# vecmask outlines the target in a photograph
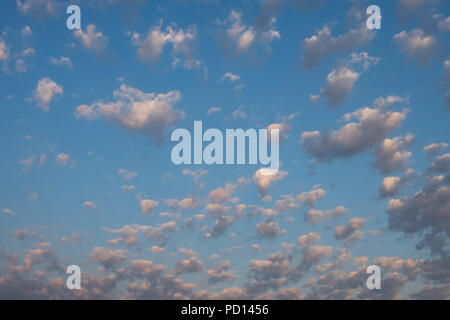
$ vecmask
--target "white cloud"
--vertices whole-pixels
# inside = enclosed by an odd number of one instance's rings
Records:
[[[278,222],[274,221],[264,221],[262,222],[256,226],[258,233],[260,236],[270,238],[274,238],[287,232],[278,225]]]
[[[86,201],[81,204],[85,207],[92,208],[90,209],[95,209],[96,207],[96,206],[93,202],[89,201]]]
[[[222,77],[221,80],[222,81],[223,81],[227,80],[231,82],[236,82],[234,81],[240,80],[240,76],[232,73],[230,72],[225,73]]]
[[[373,107],[375,108],[364,107],[354,112],[345,114],[343,119],[348,121],[355,117],[358,121],[348,123],[336,131],[328,132],[311,131],[302,133],[300,143],[304,149],[319,161],[330,161],[336,158],[343,158],[352,156],[365,150],[371,148],[377,143],[381,141],[390,133],[398,128],[406,117],[408,109],[406,109],[401,112],[387,110],[385,107]]]
[[[21,35],[24,36],[29,36],[33,35],[33,33],[30,27],[29,26],[25,26],[21,28]]]
[[[367,43],[372,40],[375,34],[368,29],[365,24],[359,28],[353,29],[344,34],[334,37],[331,32],[330,28],[326,25],[314,35],[303,40],[302,45],[303,49],[302,58],[303,65],[305,69],[310,70],[317,65],[327,56],[333,54],[348,51],[354,49]]]
[[[427,155],[429,157],[436,156],[440,153],[446,148],[448,147],[448,144],[446,143],[433,143],[429,145],[428,145],[423,148],[423,150]]]
[[[374,165],[383,173],[388,173],[393,171],[402,169],[406,162],[411,157],[412,153],[407,150],[410,147],[414,140],[414,136],[408,133],[404,138],[398,137],[391,139],[388,138],[383,140],[380,145],[376,147],[374,151],[376,159]]]
[[[184,117],[184,112],[174,109],[173,106],[177,103],[181,96],[180,91],[171,91],[165,94],[146,93],[123,84],[118,89],[114,91],[115,102],[102,102],[104,101],[95,102],[91,105],[81,105],[76,108],[75,117],[89,120],[93,120],[101,116],[123,127],[132,131],[146,134],[157,143],[161,143],[168,128],[175,124]]]
[[[396,195],[400,190],[403,184],[402,179],[399,177],[386,177],[383,179],[383,183],[379,190],[380,197],[383,198]]]
[[[97,31],[95,25],[89,24],[86,29],[86,33],[82,30],[78,30],[74,31],[74,36],[79,39],[82,44],[85,48],[90,49],[98,53],[104,52],[107,46],[108,41],[108,37],[104,35],[101,31]]]
[[[331,106],[335,106],[343,101],[348,96],[350,92],[353,88],[356,81],[359,78],[360,74],[346,67],[338,67],[331,72],[327,77],[327,81],[324,87],[321,91],[321,93],[328,101]]]
[[[154,209],[158,204],[158,202],[150,199],[145,199],[140,201],[141,211],[141,213],[146,215],[151,214],[153,213]]]
[[[71,69],[72,67],[73,69],[73,65],[70,58],[62,56],[59,59],[52,57],[51,56],[49,60],[52,65],[61,66],[63,66]]]
[[[172,50],[173,66],[177,66],[183,60],[183,67],[187,69],[194,69],[200,67],[201,63],[200,61],[192,57],[192,46],[197,37],[197,31],[195,25],[185,30],[181,29],[174,25],[168,26],[165,31],[161,30],[162,24],[162,20],[160,25],[153,27],[144,37],[135,31],[132,35],[132,44],[138,47],[138,54],[141,59],[147,62],[156,63],[159,59],[166,45],[171,44],[172,46]],[[180,54],[182,58],[181,61]]]
[[[225,36],[227,40],[232,46],[237,53],[247,52],[255,43],[260,43],[268,47],[273,40],[281,38],[280,34],[276,29],[274,25],[276,22],[276,18],[271,18],[270,21],[264,30],[252,26],[248,26],[243,22],[241,13],[235,10],[232,10],[226,20],[220,23],[228,26],[225,30]]]
[[[34,97],[37,102],[37,105],[47,112],[50,109],[49,104],[56,95],[63,95],[63,87],[57,84],[49,78],[44,78],[40,80],[39,79],[37,87],[35,91]]]
[[[67,165],[70,159],[70,156],[67,154],[63,153],[59,153],[58,155],[57,153],[56,159],[58,163],[58,164],[63,166]]]
[[[264,174],[264,169],[258,169],[255,173],[253,177],[253,179],[258,188],[258,192],[262,198],[263,197],[266,196],[269,190],[273,183],[274,183],[278,180],[282,180],[288,173],[285,171],[279,170],[276,174],[270,175]]]
[[[425,32],[419,29],[415,29],[408,32],[403,31],[395,35],[394,39],[400,47],[401,51],[408,56],[412,58],[418,59],[421,65],[427,65],[432,57],[437,55],[439,48],[437,40],[434,36],[430,35],[426,35]]]

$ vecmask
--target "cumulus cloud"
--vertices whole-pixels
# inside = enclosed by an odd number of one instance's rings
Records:
[[[309,247],[315,242],[317,242],[321,240],[321,236],[318,234],[314,232],[311,232],[311,233],[304,235],[300,236],[298,239],[298,245],[302,248]]]
[[[429,169],[430,172],[439,173],[445,173],[450,171],[450,153],[447,153],[437,157],[436,158],[431,165]]]
[[[177,103],[181,96],[180,91],[171,91],[165,94],[146,93],[123,84],[114,93],[115,101],[107,103],[99,101],[89,105],[81,105],[76,108],[75,113],[75,118],[82,118],[88,120],[93,120],[101,116],[108,120],[134,132],[144,133],[157,143],[161,143],[169,127],[175,125],[180,119],[184,117],[184,112],[174,109],[173,106]]]
[[[229,260],[225,260],[225,261],[220,262],[215,269],[207,270],[206,273],[208,277],[208,283],[212,284],[216,284],[220,282],[227,282],[232,281],[237,277],[230,271],[231,265],[231,264]]]
[[[301,56],[303,65],[306,70],[310,70],[317,65],[326,57],[329,55],[353,50],[371,41],[375,34],[364,25],[361,26],[361,27],[349,30],[348,32],[337,36],[333,36],[330,28],[326,25],[314,35],[303,40],[302,45],[303,52]]]
[[[93,202],[89,201],[86,201],[81,204],[85,207],[92,208],[90,209],[95,209],[96,207],[96,206]]]
[[[230,72],[225,73],[222,77],[221,80],[221,81],[225,81],[234,82],[240,80],[240,76],[232,73]]]
[[[385,174],[393,171],[402,169],[407,161],[411,157],[412,153],[407,150],[411,145],[414,141],[414,135],[409,134],[404,137],[398,137],[391,139],[388,138],[383,140],[374,150],[375,157],[375,161],[374,166],[379,169],[381,173]]]
[[[136,32],[131,35],[132,39],[132,44],[138,48],[137,51],[140,58],[145,62],[156,63],[159,59],[163,52],[165,47],[170,44],[172,48],[173,67],[179,64],[181,60],[180,55],[183,59],[182,63],[184,68],[193,69],[197,68],[201,65],[200,61],[192,57],[192,46],[197,37],[197,31],[195,25],[185,30],[179,28],[175,25],[168,26],[165,30],[162,30],[162,20],[161,23],[150,30],[147,35],[143,36]]]
[[[403,185],[403,180],[399,177],[384,177],[382,185],[379,189],[379,194],[381,198],[391,197],[397,195]]]
[[[321,188],[317,188],[297,195],[296,199],[305,203],[306,205],[311,207],[315,205],[315,203],[318,199],[322,198],[326,195],[326,191],[325,190]]]
[[[149,215],[147,214],[152,214],[155,208],[158,204],[158,202],[150,199],[145,199],[140,201],[141,211],[142,214]]]
[[[58,164],[62,166],[63,166],[67,165],[70,159],[70,155],[64,153],[60,153],[56,155],[56,159]]]
[[[310,209],[306,216],[306,219],[312,223],[314,225],[318,224],[319,223],[324,222],[330,219],[336,220],[338,219],[343,215],[349,211],[344,206],[339,206],[332,210],[322,210]]]
[[[348,122],[353,118],[359,121],[348,123],[336,131],[328,132],[311,131],[302,133],[300,143],[303,148],[318,161],[322,162],[327,161],[331,161],[335,158],[344,158],[349,157],[373,147],[377,143],[381,141],[390,133],[397,129],[406,117],[407,109],[400,112],[390,111],[385,108],[379,107],[369,108],[371,107],[364,107],[354,112],[345,114],[343,119]]]
[[[364,218],[352,218],[347,225],[343,226],[343,225],[336,226],[335,231],[335,238],[339,240],[345,240],[346,245],[349,245],[353,243],[357,240],[363,238],[364,234],[360,229],[365,225],[368,219]]]
[[[335,106],[343,101],[348,96],[350,92],[353,88],[356,81],[359,78],[360,74],[346,67],[340,67],[333,70],[327,77],[327,81],[324,87],[321,91],[321,93],[328,101],[331,106]]]
[[[90,257],[93,261],[98,262],[107,270],[113,269],[125,261],[126,259],[125,255],[126,251],[124,250],[111,250],[107,248],[103,247],[93,247]]]
[[[73,65],[70,58],[62,56],[58,59],[59,58],[50,57],[50,59],[49,60],[52,65],[59,66],[68,67],[66,68],[72,69],[73,67]]]
[[[265,169],[258,169],[255,173],[253,177],[253,180],[257,186],[259,195],[262,197],[266,196],[272,184],[279,180],[282,180],[288,173],[285,171],[279,171],[275,174],[271,175],[264,174],[263,171]]]
[[[424,147],[423,150],[427,155],[429,157],[437,156],[439,154],[445,149],[449,146],[448,145],[447,143],[433,143]]]
[[[448,173],[444,178],[425,186],[422,190],[409,197],[398,198],[390,200],[387,208],[389,227],[391,230],[395,230],[403,232],[407,234],[417,234],[424,235],[421,245],[421,247],[428,247],[433,249],[432,252],[443,252],[443,249],[448,241],[448,235],[450,232],[450,218],[448,214],[450,211],[450,176]],[[439,235],[444,238],[436,242],[437,239],[431,235]]]
[[[92,50],[97,53],[100,54],[106,50],[108,42],[108,37],[104,35],[101,31],[97,31],[95,25],[89,24],[86,29],[85,33],[82,29],[74,31],[74,35],[81,43],[85,48]]]
[[[430,35],[426,35],[424,31],[419,29],[415,29],[410,31],[403,31],[395,35],[394,39],[404,54],[411,58],[417,59],[422,66],[428,65],[428,64],[432,57],[436,56],[438,54],[439,48],[437,40],[434,36]]]
[[[180,260],[176,262],[176,264],[174,272],[176,274],[189,273],[193,273],[202,271],[204,267],[204,265],[201,261],[194,257],[189,258],[191,259]]]
[[[45,77],[38,81],[37,87],[34,93],[34,98],[36,101],[38,106],[44,110],[48,112],[50,109],[50,103],[56,95],[63,95],[63,87],[59,85],[49,78]]]
[[[261,237],[274,238],[283,234],[287,232],[278,225],[278,222],[270,220],[268,220],[262,222],[256,226],[258,233]]]
[[[270,50],[270,43],[276,39],[280,39],[281,37],[275,26],[276,18],[272,17],[268,23],[265,23],[265,26],[260,25],[261,28],[253,26],[247,26],[243,21],[241,13],[233,9],[225,20],[220,22],[221,25],[226,26],[224,32],[227,45],[232,47],[234,52],[239,53],[247,52],[253,46],[260,43]]]

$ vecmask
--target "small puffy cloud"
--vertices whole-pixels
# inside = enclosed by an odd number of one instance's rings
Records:
[[[85,207],[92,208],[90,209],[95,209],[96,207],[96,206],[93,202],[89,201],[86,201],[81,204]]]
[[[225,73],[222,77],[221,80],[221,81],[225,81],[234,82],[240,80],[240,76],[232,73],[230,72]]]
[[[328,101],[330,106],[335,106],[342,102],[349,94],[353,88],[356,81],[359,78],[360,74],[346,67],[338,67],[331,72],[327,77],[327,81],[324,87],[321,91],[321,93]]]
[[[262,197],[266,196],[272,184],[279,180],[282,180],[288,173],[285,171],[279,171],[275,174],[271,175],[264,174],[263,169],[258,169],[255,173],[253,177],[253,180],[257,186],[259,195]]]
[[[307,192],[303,192],[303,193],[297,195],[296,199],[303,202],[307,205],[311,207],[315,205],[315,203],[318,199],[322,198],[326,195],[326,191],[322,188],[318,188]]]
[[[207,116],[211,116],[210,115],[221,111],[221,108],[219,107],[212,107],[210,108],[209,108],[207,112]]]
[[[74,31],[74,36],[79,39],[82,45],[86,48],[92,50],[98,54],[103,53],[106,49],[108,41],[108,37],[104,35],[101,31],[97,31],[95,25],[89,24],[86,29],[85,33],[82,29]]]
[[[57,95],[63,95],[63,87],[59,85],[49,78],[44,78],[38,81],[37,87],[34,93],[34,98],[37,103],[37,105],[45,111],[49,111],[50,108],[49,105],[53,98]]]
[[[348,224],[344,226],[340,225],[335,228],[335,238],[339,240],[345,239],[349,239],[350,237],[354,235],[366,224],[367,220],[366,218],[354,218],[350,220]]]
[[[179,28],[175,25],[166,27],[166,30],[162,30],[162,20],[160,25],[153,27],[144,37],[135,31],[131,36],[132,38],[132,44],[138,48],[137,52],[140,58],[145,62],[156,63],[163,52],[164,48],[170,43],[172,46],[173,66],[178,65],[181,60],[180,55],[183,60],[183,67],[187,69],[194,69],[200,67],[201,63],[200,61],[192,57],[191,53],[193,44],[197,37],[197,31],[195,26],[191,27],[186,30]]]
[[[106,103],[101,101],[93,103],[92,105],[81,105],[76,108],[75,117],[89,120],[93,120],[101,116],[123,127],[132,131],[146,134],[157,143],[161,143],[169,127],[175,125],[178,121],[184,117],[184,112],[174,109],[173,107],[181,97],[181,93],[177,91],[173,91],[163,94],[146,93],[134,88],[122,84],[119,89],[114,91],[114,96],[117,101]]]
[[[302,45],[303,52],[301,57],[302,57],[303,66],[306,70],[310,70],[317,65],[326,57],[330,55],[352,50],[365,44],[372,40],[375,34],[368,29],[365,24],[359,28],[352,29],[345,33],[336,37],[332,35],[330,28],[326,25],[314,35],[303,40]]]
[[[367,52],[360,52],[358,53],[353,53],[350,55],[347,63],[354,65],[358,65],[361,66],[364,71],[368,70],[370,66],[378,64],[379,60],[381,59],[377,57],[373,57],[369,56]]]
[[[318,234],[314,232],[311,232],[311,233],[304,235],[300,236],[298,239],[298,244],[301,248],[310,247],[312,244],[321,240],[321,236]]]
[[[220,22],[220,24],[225,26],[224,32],[227,43],[227,45],[232,47],[236,53],[242,53],[246,52],[257,43],[262,44],[269,48],[270,43],[276,39],[282,38],[274,25],[276,22],[276,18],[272,17],[267,25],[263,28],[259,28],[252,26],[247,26],[243,21],[241,13],[233,9],[225,20]]]
[[[61,66],[66,67],[72,69],[73,67],[73,65],[70,59],[70,58],[62,56],[58,59],[59,58],[50,57],[49,61],[50,61],[51,64],[57,66]]]
[[[267,128],[267,132],[268,140],[272,139],[271,138],[271,134],[272,130],[274,130],[278,129],[279,135],[279,142],[280,142],[288,137],[287,133],[291,130],[291,126],[287,123],[271,123]]]
[[[137,188],[133,185],[122,185],[122,189],[124,192],[128,192],[136,189]]]
[[[216,221],[214,225],[205,235],[206,238],[211,238],[209,237],[216,238],[222,236],[226,231],[228,227],[232,225],[235,221],[235,218],[231,216],[227,216],[221,215],[216,219]]]
[[[70,155],[64,153],[60,153],[56,155],[56,160],[59,165],[63,166],[67,165],[70,159]]]
[[[108,270],[113,269],[122,263],[126,260],[125,256],[126,250],[111,250],[107,248],[103,247],[93,247],[90,257],[93,261],[101,263],[104,268]]]
[[[429,157],[437,156],[439,154],[445,149],[449,146],[448,145],[447,143],[433,143],[424,147],[423,150],[427,155]]]
[[[438,173],[445,173],[450,171],[450,153],[447,153],[437,157],[433,162],[428,170],[431,172]]]
[[[278,225],[278,222],[274,221],[267,220],[262,222],[256,226],[258,233],[261,237],[274,238],[283,234],[287,232],[284,230]]]
[[[375,161],[374,166],[380,170],[381,172],[385,174],[393,171],[402,169],[404,165],[411,156],[412,154],[407,149],[410,147],[414,140],[414,135],[409,134],[404,137],[398,137],[391,139],[388,138],[383,140],[380,145],[376,147],[374,151],[375,157]]]
[[[141,211],[141,213],[146,215],[151,214],[152,214],[154,209],[158,204],[158,202],[150,199],[145,199],[140,201]]]
[[[29,36],[33,35],[32,29],[28,26],[25,26],[21,28],[21,35],[25,37],[25,36]]]
[[[157,246],[153,246],[150,248],[148,249],[153,253],[165,253],[165,249],[162,247]]]
[[[193,258],[182,260],[180,260],[176,262],[174,273],[176,274],[191,273],[199,272],[203,270],[204,267],[203,262],[194,257],[191,257]]]
[[[306,219],[312,223],[314,225],[318,224],[319,223],[324,222],[330,219],[336,220],[338,219],[343,215],[349,211],[344,206],[339,206],[332,210],[322,210],[310,209],[306,216]]]
[[[344,158],[349,157],[373,147],[377,143],[381,141],[390,133],[398,128],[406,117],[408,109],[406,109],[401,112],[394,111],[390,111],[385,108],[377,107],[372,108],[368,107],[364,107],[354,112],[345,114],[343,119],[348,121],[354,117],[359,122],[352,122],[348,123],[336,131],[328,132],[311,131],[302,133],[300,143],[303,148],[320,162],[331,161],[335,158]]]
[[[170,207],[170,208],[174,210],[179,209],[192,210],[196,208],[198,204],[198,199],[194,197],[188,197],[181,200],[173,199],[169,199],[164,202]]]
[[[381,198],[384,198],[396,195],[400,190],[403,184],[402,179],[399,177],[384,177],[382,185],[379,190],[379,194]]]
[[[207,270],[206,273],[208,277],[208,282],[211,284],[216,284],[220,282],[226,282],[234,280],[236,277],[230,270],[231,265],[229,260],[220,262],[215,269]]]
[[[421,65],[427,65],[432,57],[436,56],[438,54],[439,48],[437,40],[434,36],[430,35],[426,35],[424,31],[419,29],[415,29],[408,32],[403,31],[395,35],[394,39],[399,46],[401,51],[406,55],[411,58],[418,59]]]

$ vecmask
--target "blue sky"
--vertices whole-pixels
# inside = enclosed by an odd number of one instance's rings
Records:
[[[450,292],[448,269],[437,278],[432,276],[449,262],[448,239],[450,231],[449,138],[450,65],[448,43],[450,29],[449,4],[444,1],[325,1],[317,6],[301,0],[229,1],[81,1],[81,31],[67,30],[65,10],[70,3],[50,0],[2,1],[0,47],[1,146],[0,168],[4,183],[0,187],[0,298],[177,298],[326,298],[449,298]],[[259,179],[256,165],[174,165],[171,161],[170,133],[176,128],[193,129],[193,121],[202,119],[204,129],[265,128],[278,125],[284,137],[280,145],[281,173],[268,181]],[[375,293],[365,289],[365,265],[381,265],[384,289]],[[78,264],[83,272],[83,289],[77,293],[64,288],[66,265]],[[365,9],[372,3],[381,6],[382,29],[367,30]],[[20,285],[28,279],[46,292]],[[136,111],[136,119],[123,110]],[[224,227],[216,234],[214,224]],[[140,273],[147,266],[149,274]]]

